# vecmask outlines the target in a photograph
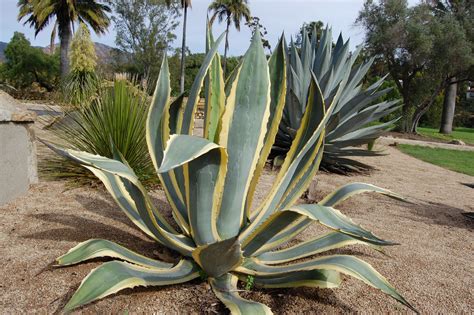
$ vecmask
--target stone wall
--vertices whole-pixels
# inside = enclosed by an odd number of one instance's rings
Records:
[[[36,117],[35,114],[22,108],[21,104],[4,92],[0,91],[0,205],[4,204],[13,199],[27,192],[30,185],[38,181],[36,156],[36,148],[34,138],[34,133],[32,127]]]

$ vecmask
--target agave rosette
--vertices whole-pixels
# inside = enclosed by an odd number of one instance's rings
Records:
[[[356,161],[351,157],[358,156],[379,156],[381,152],[356,148],[361,145],[370,143],[387,131],[398,119],[393,120],[383,124],[375,125],[370,124],[388,115],[399,108],[399,100],[375,102],[392,89],[380,89],[385,79],[383,78],[365,89],[361,82],[373,63],[373,59],[358,65],[354,65],[360,52],[360,47],[354,52],[349,51],[349,40],[344,42],[341,34],[333,48],[331,28],[325,28],[320,39],[313,35],[310,39],[305,29],[302,35],[302,44],[299,51],[292,40],[288,50],[288,84],[285,109],[281,123],[271,155],[277,165],[281,162],[288,151],[299,127],[307,106],[313,74],[318,81],[326,106],[330,103],[343,84],[341,95],[337,98],[326,128],[325,145],[321,168],[331,171],[342,173],[350,171],[362,171],[370,169],[369,165]]]
[[[285,43],[283,37],[270,59],[266,58],[258,31],[253,40],[238,69],[232,76],[227,97],[219,56],[216,52],[223,36],[214,41],[208,30],[208,52],[185,103],[183,97],[170,101],[170,82],[167,61],[163,62],[147,121],[147,140],[150,154],[167,196],[178,228],[173,227],[153,204],[144,188],[118,151],[112,159],[86,153],[52,147],[57,152],[76,161],[93,172],[104,184],[120,207],[138,228],[159,244],[178,252],[182,259],[173,264],[142,256],[108,240],[90,240],[79,244],[57,260],[59,266],[75,264],[97,257],[108,257],[120,259],[102,264],[85,278],[65,307],[69,310],[128,288],[139,286],[158,286],[182,283],[205,275],[217,297],[235,314],[264,314],[272,312],[267,305],[244,299],[238,295],[237,281],[251,277],[255,286],[272,288],[301,286],[335,288],[341,283],[340,274],[348,274],[384,292],[410,308],[409,303],[371,266],[358,258],[347,255],[324,255],[325,251],[353,244],[362,244],[376,247],[393,244],[374,235],[334,208],[338,203],[355,194],[372,191],[399,198],[391,192],[368,184],[356,183],[343,186],[317,204],[295,205],[296,201],[315,175],[322,157],[326,123],[343,93],[343,83],[327,105],[316,78],[312,77],[307,106],[295,138],[271,190],[263,202],[251,210],[257,183],[274,142],[282,114],[286,92],[286,62]],[[331,232],[285,249],[277,249],[294,238],[316,220]],[[206,102],[203,138],[193,135],[194,116],[202,86],[205,85]]]

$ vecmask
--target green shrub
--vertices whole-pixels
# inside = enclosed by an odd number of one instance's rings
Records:
[[[53,91],[59,83],[59,54],[49,55],[43,52],[41,48],[32,47],[30,43],[22,33],[16,32],[6,47],[4,52],[6,60],[1,66],[0,75],[0,81],[17,89],[28,89],[35,83],[45,90],[49,92]]]
[[[148,106],[148,96],[142,89],[125,80],[116,80],[111,87],[102,87],[97,96],[88,106],[81,106],[66,114],[64,118],[54,125],[53,132],[67,147],[73,149],[113,158],[112,143],[125,156],[131,168],[136,171],[141,180],[154,181],[156,177],[147,149],[145,135],[145,125]],[[41,169],[47,177],[56,178],[70,178],[82,184],[94,177],[89,171],[66,159],[58,157],[41,165]]]

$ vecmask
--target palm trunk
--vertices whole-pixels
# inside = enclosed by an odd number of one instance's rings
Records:
[[[456,78],[452,78],[446,87],[445,91],[443,107],[440,130],[439,132],[444,134],[448,134],[452,133],[455,110],[457,91],[457,87]]]
[[[56,35],[58,24],[58,22],[56,21],[53,27],[52,34],[51,32],[50,45],[50,54],[53,55],[55,50],[55,45]]]
[[[184,11],[183,32],[182,44],[181,53],[181,61],[180,82],[180,92],[184,94],[185,84],[185,59],[186,41],[186,37],[187,17],[187,11],[188,7],[185,3],[184,7]]]
[[[226,38],[224,55],[223,68],[223,75],[225,79],[226,77],[226,70],[227,56],[229,45],[229,41],[228,41],[230,25],[231,21],[230,19],[230,15],[228,15],[227,19],[226,34]]]
[[[71,36],[72,36],[71,31],[70,25],[68,23],[68,25],[61,27],[59,31],[60,41],[60,62],[61,78],[64,79],[67,75],[69,72],[69,56],[68,56],[70,44]]]

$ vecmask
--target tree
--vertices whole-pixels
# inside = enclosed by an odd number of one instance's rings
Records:
[[[227,55],[229,47],[229,32],[232,22],[237,31],[240,31],[240,24],[242,19],[246,19],[244,20],[248,23],[251,17],[250,9],[248,5],[248,0],[214,0],[209,6],[208,11],[213,13],[209,23],[213,24],[217,17],[219,23],[226,22],[226,35],[224,57],[223,65],[223,69],[224,77],[226,73]]]
[[[139,74],[149,78],[153,78],[157,77],[162,58],[171,42],[176,38],[173,32],[180,23],[176,19],[180,16],[179,7],[173,2],[169,7],[164,1],[154,0],[118,0],[113,2],[115,14],[113,18],[115,25],[117,36],[115,41],[118,47],[132,57],[137,69],[139,70]]]
[[[459,25],[452,17],[441,16],[434,14],[432,5],[426,1],[409,8],[406,0],[387,0],[376,3],[372,0],[367,0],[357,20],[358,25],[362,25],[366,32],[365,45],[370,53],[382,58],[403,99],[401,131],[406,132],[415,132],[421,118],[435,101],[437,97],[450,81],[452,69],[460,69],[466,65],[467,59],[472,58],[472,53],[466,49],[466,35],[460,30]]]
[[[35,82],[48,91],[52,91],[57,83],[59,75],[59,62],[58,55],[49,55],[43,52],[40,48],[32,47],[30,43],[22,33],[16,32],[4,50],[6,61],[1,66],[1,80],[19,89],[30,87]]]
[[[19,9],[18,20],[26,19],[24,24],[28,24],[35,29],[35,36],[45,28],[52,22],[56,23],[60,40],[60,59],[61,77],[65,78],[69,71],[68,55],[70,42],[72,35],[72,30],[75,22],[79,21],[88,24],[96,33],[101,34],[105,33],[110,23],[107,13],[111,11],[109,6],[94,0],[85,0],[81,1],[77,0],[66,1],[62,0],[19,0],[18,5]]]
[[[448,134],[452,132],[456,101],[458,83],[474,78],[474,36],[473,32],[474,22],[474,4],[472,1],[460,0],[437,0],[432,2],[433,9],[436,15],[437,15],[451,25],[449,32],[447,40],[452,41],[457,39],[459,43],[455,45],[458,48],[454,51],[459,55],[450,58],[454,62],[450,62],[447,77],[447,83],[445,89],[440,129],[440,133]]]
[[[316,35],[318,39],[321,38],[322,31],[324,27],[324,23],[322,21],[318,20],[319,21],[313,21],[309,23],[304,23],[302,27],[300,29],[296,37],[295,44],[297,47],[301,47],[301,46],[303,39],[303,35],[305,29],[310,39],[313,35],[315,29],[316,31]]]
[[[254,35],[257,30],[261,33],[260,34],[262,41],[263,46],[269,50],[270,54],[272,53],[271,45],[270,43],[265,37],[268,33],[268,32],[265,26],[260,22],[260,18],[255,16],[250,18],[248,22],[245,23],[245,25],[252,29],[252,35]]]
[[[426,23],[417,23],[426,19],[420,16],[426,13],[418,10],[409,9],[406,0],[390,0],[384,1],[379,4],[371,0],[367,0],[356,22],[365,29],[365,45],[370,54],[381,57],[401,94],[403,99],[402,112],[403,116],[400,127],[402,132],[410,132],[415,98],[416,82],[428,59],[427,57],[433,45],[433,37],[429,28]]]

